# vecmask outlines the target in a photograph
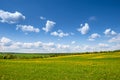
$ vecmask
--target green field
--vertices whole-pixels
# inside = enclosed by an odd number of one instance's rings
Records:
[[[33,60],[32,58],[26,59],[22,58],[10,59],[0,59],[0,80],[120,80],[120,52],[112,52],[108,53],[100,53],[86,54],[68,55],[53,57],[39,58],[35,57]],[[35,56],[32,54],[27,54],[27,56]],[[34,54],[37,56],[41,56],[37,54],[38,55]],[[22,56],[24,56],[24,54],[21,55]],[[20,57],[20,53],[19,55]]]

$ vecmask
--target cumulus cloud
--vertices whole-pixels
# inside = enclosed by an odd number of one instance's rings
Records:
[[[0,41],[0,42],[4,43],[8,43],[12,41],[8,38],[4,37],[2,37]]]
[[[46,18],[42,16],[40,16],[41,21],[42,20],[45,20]]]
[[[0,22],[5,23],[14,24],[12,23],[17,23],[21,20],[24,20],[25,18],[25,16],[21,13],[17,11],[13,13],[7,11],[1,10],[0,11]]]
[[[5,51],[17,51],[15,52],[20,51],[21,53],[21,51],[25,52],[23,51],[27,52],[26,51],[34,50],[35,53],[36,51],[36,50],[40,52],[43,51],[44,52],[48,51],[46,52],[52,52],[50,51],[54,49],[52,48],[56,48],[55,44],[51,42],[46,43],[40,42],[42,41],[32,42],[27,43],[29,42],[20,42],[12,41],[11,39],[4,37],[3,36],[0,40],[0,47],[1,49],[0,50],[4,49],[2,50]]]
[[[36,48],[42,48],[43,49],[44,48],[45,49],[49,47],[50,48],[54,46],[54,43],[50,42],[46,43],[40,42],[42,41],[36,41],[38,42],[33,42],[29,43],[25,42],[24,43],[18,42],[13,42],[17,45],[15,46],[22,46],[20,48],[28,49],[32,49],[33,47],[33,49]]]
[[[2,51],[8,51],[23,52],[27,52],[32,50],[32,52],[38,52],[36,51],[41,52],[54,52],[63,51],[67,51],[67,50],[69,47],[69,45],[60,44],[56,44],[53,42],[49,42],[45,43],[40,41],[34,42],[17,42],[5,37],[2,37],[0,40],[0,50],[3,49]],[[11,45],[8,45],[9,44]]]
[[[54,47],[56,45],[52,42],[48,42],[50,43],[45,43],[41,44],[45,47],[43,48],[50,47]]]
[[[33,26],[29,25],[15,25],[17,26],[16,29],[17,31],[19,29],[23,31],[24,32],[36,32],[36,33],[40,32],[40,29],[38,28],[34,28]]]
[[[76,29],[80,32],[82,33],[80,34],[84,34],[83,35],[88,33],[89,29],[89,24],[87,23],[84,24],[86,25],[81,24],[81,28]]]
[[[11,45],[7,48],[12,49],[14,50],[15,49],[20,49],[22,47],[23,43],[21,42],[13,42],[12,45]],[[4,47],[5,47],[5,46],[4,45]]]
[[[94,47],[89,45],[77,45],[77,46],[70,48],[75,51],[74,52],[78,51],[76,52],[82,52],[93,51],[94,49]]]
[[[106,35],[110,34],[111,29],[106,29],[104,32],[105,36]]]
[[[35,45],[32,43],[22,43],[22,47],[25,48],[31,48]]]
[[[69,36],[69,34],[67,33],[65,33],[61,30],[59,30],[56,32],[57,31],[51,32],[51,35],[60,37]]]
[[[104,33],[105,35],[110,36],[118,34],[117,33],[109,28],[105,30]]]
[[[111,42],[115,42],[120,43],[120,34],[118,34],[118,35],[108,40],[108,42],[113,43]]]
[[[72,41],[71,44],[75,44],[76,42],[77,41]]]
[[[57,44],[57,48],[60,49],[67,49],[71,46],[67,45]]]
[[[84,45],[82,48],[84,49],[81,49],[85,51],[88,50],[93,50],[93,47],[88,45]]]
[[[37,48],[38,47],[42,47],[43,43],[40,41],[36,42],[34,42],[33,45]]]
[[[117,44],[116,44],[112,46],[111,46],[110,50],[120,50],[120,43],[119,43]]]
[[[103,47],[104,48],[110,46],[107,44],[103,43],[99,43],[98,45],[99,47]]]
[[[56,23],[53,21],[47,20],[46,25],[46,26],[42,28],[45,32],[47,32],[51,31],[51,30],[54,26]]]
[[[101,37],[100,36],[98,33],[95,33],[91,34],[91,35],[88,40],[93,41],[97,38]]]
[[[42,53],[51,52],[55,52],[55,53],[59,52],[57,53],[62,52],[82,52],[93,51],[97,51],[112,50],[119,49],[120,47],[120,43],[114,44],[99,43],[98,45],[91,45],[79,44],[73,45],[71,44],[76,42],[74,41],[72,41],[72,43],[68,45],[69,44],[65,44],[50,42],[43,42],[39,41],[33,42],[20,42],[14,41],[8,38],[4,37],[0,38],[0,51],[4,51],[7,52],[5,51],[14,52],[32,52],[30,53],[35,52],[33,53],[37,52]],[[120,42],[120,41],[116,41],[119,42]]]
[[[3,36],[0,40],[1,45],[6,46],[8,46],[12,44],[12,40],[8,38],[4,37]]]

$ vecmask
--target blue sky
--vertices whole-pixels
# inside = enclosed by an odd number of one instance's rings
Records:
[[[12,0],[10,1],[6,0],[1,0],[0,3],[0,52],[41,52],[39,53],[48,52],[79,52],[92,51],[113,50],[120,49],[120,1],[118,0],[75,0],[77,1],[71,0],[31,0],[27,1],[23,0]]]

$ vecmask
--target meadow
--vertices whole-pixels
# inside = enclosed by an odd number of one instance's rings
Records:
[[[14,58],[15,59],[5,59],[2,57],[6,55],[4,54],[0,54],[1,59],[0,60],[0,80],[120,80],[120,53],[118,50],[117,52],[113,52],[91,53],[83,54],[79,53],[75,54],[38,54],[12,54]]]

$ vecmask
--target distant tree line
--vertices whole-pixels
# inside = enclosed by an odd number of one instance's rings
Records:
[[[24,53],[4,53],[0,52],[0,59],[31,59],[42,58],[40,59],[44,58],[55,57],[62,56],[71,55],[75,55],[88,54],[96,54],[105,53],[109,53],[120,52],[120,50],[116,50],[112,51],[106,51],[94,52],[90,52],[76,53],[48,53],[40,54],[42,53],[38,54],[40,53],[32,54],[28,54],[27,52],[27,55],[33,55],[31,56],[26,56],[26,54]],[[22,56],[18,56],[21,54],[22,54]],[[36,55],[37,54],[39,55]]]

